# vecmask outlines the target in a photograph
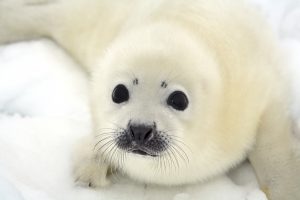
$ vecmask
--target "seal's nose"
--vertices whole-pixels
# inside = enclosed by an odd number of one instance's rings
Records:
[[[130,124],[129,129],[130,138],[138,144],[144,144],[153,138],[155,132],[154,128],[155,130],[154,126],[138,125],[131,125]]]

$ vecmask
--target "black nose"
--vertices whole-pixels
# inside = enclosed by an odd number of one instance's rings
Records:
[[[137,143],[138,144],[145,144],[145,143],[153,138],[155,131],[155,130],[154,126],[138,125],[130,125],[129,128],[130,129],[129,132],[131,139]]]

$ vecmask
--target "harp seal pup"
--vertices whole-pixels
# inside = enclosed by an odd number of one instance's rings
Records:
[[[241,1],[223,0],[166,0],[158,1],[118,0],[114,1],[104,0],[70,0],[1,0],[0,5],[0,43],[43,37],[51,38],[87,69],[91,76],[91,89],[92,109],[95,129],[88,139],[82,140],[75,153],[74,174],[78,182],[83,182],[90,186],[103,186],[109,184],[108,171],[112,168],[138,181],[155,184],[176,185],[199,182],[225,172],[232,168],[248,157],[254,168],[261,187],[268,195],[271,200],[300,200],[300,166],[299,155],[292,146],[292,123],[288,112],[289,100],[285,82],[281,74],[280,63],[275,39],[257,14]]]

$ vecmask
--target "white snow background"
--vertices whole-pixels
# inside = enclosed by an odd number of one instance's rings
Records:
[[[61,50],[51,42],[45,40],[30,42],[24,42],[0,47],[0,200],[110,200],[222,200],[266,200],[265,196],[259,189],[252,168],[246,163],[234,170],[230,174],[219,177],[202,184],[178,187],[156,187],[133,182],[124,178],[116,177],[114,185],[101,189],[91,189],[75,186],[71,173],[71,153],[72,145],[91,130],[88,102],[88,82],[86,74]],[[290,77],[294,100],[293,112],[296,116],[300,109],[300,91],[296,91],[300,84],[300,0],[251,0],[263,13],[272,26],[275,33],[279,35],[281,45],[287,61],[285,68],[287,73]]]

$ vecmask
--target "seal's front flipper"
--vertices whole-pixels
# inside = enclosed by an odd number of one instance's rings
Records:
[[[94,151],[94,147],[93,143],[92,136],[88,136],[82,140],[77,145],[73,154],[73,173],[76,184],[80,186],[91,187],[102,187],[110,185],[110,181],[108,177],[110,167],[104,162],[102,158],[97,155]]]
[[[250,154],[249,158],[254,168],[262,190],[264,191],[270,200],[299,200],[300,198],[300,154],[296,149],[294,145],[295,139],[293,131],[293,123],[292,119],[280,104],[274,105],[268,108],[262,118],[258,132],[256,144],[253,150]]]

